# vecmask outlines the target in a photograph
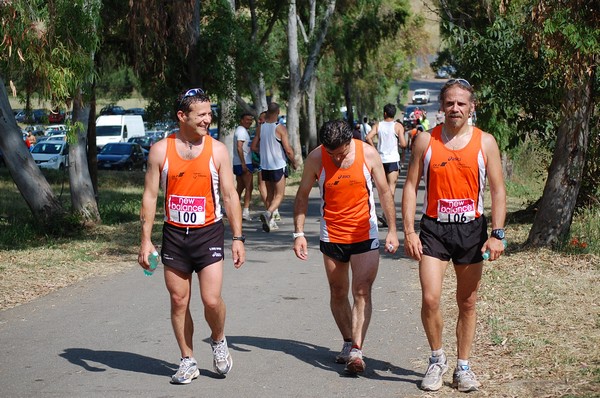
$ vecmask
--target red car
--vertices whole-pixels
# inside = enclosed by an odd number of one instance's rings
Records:
[[[52,124],[63,123],[65,120],[65,111],[56,109],[51,111],[48,115],[48,122]]]

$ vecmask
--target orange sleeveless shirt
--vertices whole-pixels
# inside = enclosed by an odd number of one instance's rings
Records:
[[[213,139],[208,135],[204,137],[204,145],[202,151],[196,158],[189,160],[181,158],[176,149],[176,135],[167,137],[167,149],[165,159],[161,171],[161,186],[165,194],[165,222],[178,227],[201,228],[214,223],[222,219],[222,215],[219,200],[219,183],[218,174],[213,157]]]
[[[355,157],[351,166],[346,169],[342,169],[335,165],[331,157],[322,146],[321,150],[322,166],[318,181],[321,194],[321,224],[320,239],[325,242],[347,244],[356,243],[378,238],[377,220],[376,216],[371,175],[365,162],[363,145],[362,141],[354,139]]]
[[[486,167],[487,159],[482,149],[482,131],[474,126],[472,136],[468,144],[463,149],[455,150],[447,148],[442,141],[442,125],[437,125],[431,132],[430,142],[423,159],[424,163],[423,176],[426,189],[423,210],[424,214],[441,222],[454,222],[463,223],[472,221],[483,213],[484,207],[483,201],[486,179]]]

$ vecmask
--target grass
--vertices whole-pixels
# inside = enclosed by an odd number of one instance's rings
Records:
[[[556,250],[524,248],[533,217],[526,215],[515,216],[540,196],[543,187],[538,168],[529,164],[541,165],[539,151],[531,150],[515,155],[513,175],[508,182],[508,216],[507,232],[509,244],[506,254],[493,263],[486,263],[480,291],[477,334],[472,356],[474,368],[483,383],[482,391],[476,395],[499,397],[600,397],[600,286],[599,230],[600,208],[581,209],[574,217],[570,241]],[[120,172],[100,171],[99,176],[99,210],[104,224],[85,230],[78,230],[64,237],[49,236],[39,229],[5,168],[0,168],[0,304],[0,310],[10,308],[91,276],[105,275],[135,266],[139,241],[139,210],[143,185],[143,174],[139,172]],[[452,360],[455,341],[454,325],[449,321],[456,318],[454,273],[450,270],[444,282],[443,309],[447,325],[444,334],[445,348]],[[64,174],[44,172],[65,208],[70,207],[68,179]],[[290,201],[299,182],[300,172],[294,172],[285,192]],[[455,390],[444,386],[437,396],[462,396]],[[156,242],[160,237],[160,228],[154,228]],[[529,162],[521,162],[519,156],[529,158]],[[159,208],[157,220],[163,218]],[[576,237],[578,245],[571,243]]]

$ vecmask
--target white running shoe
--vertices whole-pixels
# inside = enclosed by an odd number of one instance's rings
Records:
[[[424,377],[421,383],[421,389],[427,391],[437,391],[442,387],[443,383],[443,375],[448,371],[447,359],[445,355],[438,357],[430,357],[429,362],[428,368]]]
[[[215,342],[211,340],[211,345],[213,352],[213,362],[214,370],[221,375],[225,375],[231,370],[233,365],[233,361],[228,349],[227,344],[226,337],[220,342]]]
[[[186,357],[181,359],[180,365],[178,370],[172,377],[172,384],[189,384],[192,380],[197,378],[200,372],[197,367],[196,359],[190,357]]]
[[[468,365],[461,366],[457,366],[455,370],[454,370],[452,387],[457,388],[461,392],[468,392],[477,391],[481,385],[476,378],[475,374],[473,373]]]

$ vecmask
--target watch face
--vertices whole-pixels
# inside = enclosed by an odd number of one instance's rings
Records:
[[[497,239],[499,239],[501,240],[505,238],[505,234],[504,230],[500,229],[495,229],[497,230],[493,230],[491,236]]]

